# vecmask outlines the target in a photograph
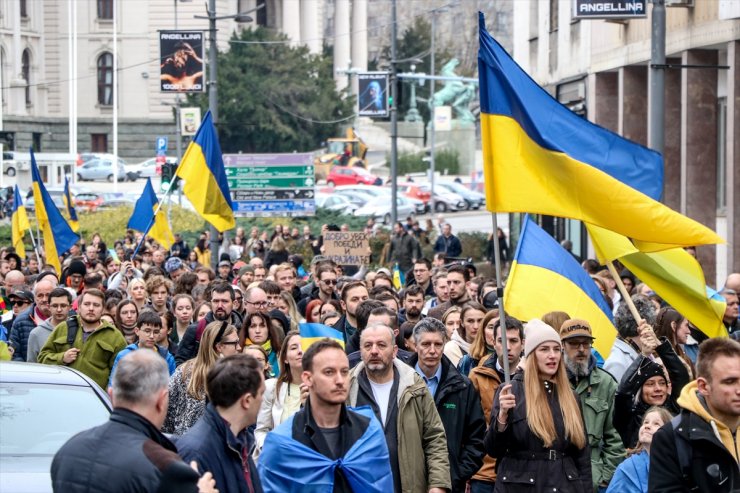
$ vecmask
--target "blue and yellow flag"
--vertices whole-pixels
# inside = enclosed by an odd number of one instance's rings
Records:
[[[608,230],[587,224],[587,228],[599,259],[603,263],[617,259],[636,276],[671,306],[685,317],[696,327],[709,337],[727,336],[727,331],[723,324],[726,302],[708,290],[702,269],[698,261],[682,248],[675,248],[653,253],[643,253],[631,243],[628,238]]]
[[[24,235],[26,230],[30,230],[30,225],[25,207],[24,207],[20,193],[17,184],[14,190],[14,200],[11,219],[11,224],[12,244],[17,254],[20,258],[25,259]]]
[[[70,191],[68,178],[65,175],[65,184],[63,196],[63,200],[67,213],[69,217],[68,222],[72,230],[76,233],[79,231],[79,223],[78,218],[72,197]]]
[[[546,313],[552,311],[565,311],[572,317],[588,321],[592,328],[593,335],[596,339],[594,345],[600,354],[608,355],[617,334],[613,323],[612,312],[595,283],[573,257],[527,215],[524,220],[518,245],[505,288],[504,297],[505,311],[522,320],[540,318]]]
[[[193,205],[197,212],[220,232],[234,228],[235,222],[229,188],[218,138],[210,111],[208,110],[193,140],[189,145],[176,171],[176,175],[185,180],[183,191]]]
[[[127,227],[142,232],[145,236],[148,235],[163,247],[169,249],[174,242],[174,237],[163,210],[159,209],[155,219],[154,212],[158,205],[158,201],[149,177],[147,181],[141,196],[137,201]]]
[[[36,218],[43,237],[43,246],[47,264],[54,266],[57,272],[61,273],[61,265],[58,257],[68,251],[79,240],[79,236],[73,231],[53,202],[46,189],[40,175],[33,151],[31,148],[32,184]]]
[[[405,286],[405,275],[403,271],[402,271],[399,266],[396,262],[393,267],[392,278],[392,282],[395,288],[398,290]]]
[[[322,339],[327,338],[335,340],[344,348],[345,346],[344,338],[342,333],[332,327],[317,323],[300,323],[299,328],[301,340],[301,347],[304,352],[314,343]]]
[[[486,30],[482,13],[479,30],[479,68],[482,138],[487,205],[491,212],[527,212],[571,218],[594,224],[646,243],[663,244],[664,248],[719,243],[724,242],[714,231],[658,202],[663,186],[663,161],[659,154],[579,117],[553,98],[526,74]]]

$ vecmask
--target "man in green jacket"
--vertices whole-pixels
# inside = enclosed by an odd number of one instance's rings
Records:
[[[38,361],[43,364],[64,365],[74,368],[91,378],[102,388],[106,388],[117,353],[126,347],[126,342],[122,334],[117,328],[101,319],[104,307],[104,294],[98,289],[88,289],[81,295],[78,305],[78,313],[74,318],[71,335],[69,328],[70,319],[58,325],[52,332],[38,355]]]
[[[407,493],[443,493],[451,489],[449,459],[445,431],[432,396],[423,380],[412,368],[395,358],[397,350],[392,329],[385,325],[377,324],[366,327],[360,337],[360,349],[362,361],[350,373],[348,405],[353,406],[370,405],[383,428],[388,447],[395,491]]]
[[[624,457],[624,448],[620,437],[613,424],[614,405],[617,382],[608,372],[597,367],[595,358],[591,353],[591,348],[594,337],[589,323],[585,320],[571,319],[563,323],[559,333],[564,347],[564,359],[571,385],[579,397],[591,449],[592,477],[595,492],[605,491],[617,467]]]

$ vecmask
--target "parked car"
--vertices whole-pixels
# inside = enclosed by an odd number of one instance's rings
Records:
[[[459,183],[453,182],[438,182],[434,184],[440,188],[459,195],[465,200],[468,209],[478,209],[485,204],[485,195],[470,189]]]
[[[425,204],[427,204],[431,198],[431,193],[428,188],[426,189],[422,189],[420,184],[412,182],[404,182],[400,183],[397,183],[397,191],[407,197],[422,201]]]
[[[92,159],[77,168],[76,173],[77,177],[77,181],[94,180],[106,180],[110,182],[114,182],[114,176],[120,181],[124,181],[126,178],[125,166],[119,161],[114,175],[113,160],[103,159]]]
[[[315,197],[316,206],[326,209],[339,212],[343,214],[351,214],[359,207],[349,200],[349,198],[344,195],[338,194],[317,193]]]
[[[436,212],[441,212],[465,210],[467,205],[464,199],[458,194],[450,192],[445,189],[435,187],[434,194],[434,208]],[[428,184],[420,185],[420,189],[424,191],[430,192],[431,188]],[[427,211],[431,206],[427,203]]]
[[[127,177],[129,181],[135,181],[140,178],[143,178],[161,176],[161,165],[157,165],[157,158],[152,158],[145,161],[135,164],[125,166]],[[176,165],[178,161],[175,157],[166,157],[166,163]]]
[[[67,367],[15,362],[0,362],[0,399],[2,410],[0,414],[0,460],[3,469],[0,475],[0,492],[52,492],[50,466],[54,455],[67,440],[79,432],[106,423],[113,408],[106,393],[84,374]]]
[[[91,160],[96,159],[101,159],[108,160],[112,161],[116,159],[115,155],[107,153],[97,153],[89,152],[87,153],[79,153],[77,157],[77,163],[76,163],[78,167]],[[119,157],[118,160],[119,163],[125,166],[127,163],[123,159]]]
[[[354,212],[354,216],[370,217],[382,220],[383,224],[390,225],[392,214],[391,207],[391,202],[388,197],[376,197],[365,204]],[[415,213],[415,206],[404,197],[397,196],[397,218],[406,217]]]
[[[382,180],[363,168],[359,167],[334,166],[327,176],[327,183],[329,186],[346,185],[354,185],[358,184],[369,185],[382,185]]]

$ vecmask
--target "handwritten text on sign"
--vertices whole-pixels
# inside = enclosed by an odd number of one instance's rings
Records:
[[[367,265],[370,263],[369,244],[366,233],[362,232],[343,232],[327,231],[324,235],[325,255],[340,265]]]

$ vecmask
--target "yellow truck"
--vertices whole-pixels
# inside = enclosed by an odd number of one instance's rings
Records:
[[[338,165],[354,167],[355,166],[367,169],[366,155],[368,147],[356,133],[353,128],[347,128],[346,137],[342,138],[330,138],[327,142],[327,151],[314,159],[316,180],[325,179],[332,167]]]

